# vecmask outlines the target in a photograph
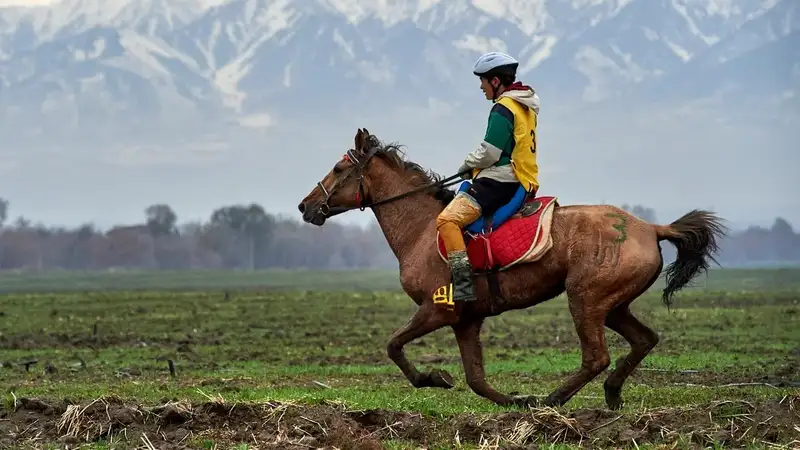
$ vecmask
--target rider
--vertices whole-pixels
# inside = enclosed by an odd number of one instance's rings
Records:
[[[472,301],[476,299],[470,262],[467,255],[462,229],[483,215],[491,215],[500,207],[509,202],[521,185],[533,196],[538,189],[538,168],[536,156],[536,131],[539,108],[539,97],[532,88],[515,80],[519,62],[505,53],[491,52],[478,57],[472,72],[481,79],[481,88],[487,99],[494,103],[489,115],[485,136],[479,147],[467,155],[458,173],[466,172],[464,179],[474,179],[470,188],[457,194],[455,198],[438,217],[436,225],[444,243],[452,276],[454,301]]]

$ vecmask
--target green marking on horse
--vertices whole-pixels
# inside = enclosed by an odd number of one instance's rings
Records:
[[[620,236],[615,239],[615,242],[622,243],[626,241],[628,236],[627,233],[627,224],[628,218],[624,215],[616,213],[608,213],[605,217],[617,218],[618,222],[612,227],[620,232]]]

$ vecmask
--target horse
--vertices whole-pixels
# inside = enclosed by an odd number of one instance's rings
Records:
[[[651,287],[665,267],[659,242],[666,240],[677,248],[677,258],[665,270],[666,285],[661,300],[669,307],[673,295],[708,267],[718,249],[718,239],[727,233],[721,218],[708,211],[694,209],[668,225],[650,224],[612,205],[558,205],[556,201],[548,219],[537,212],[540,223],[550,226],[551,246],[535,260],[484,273],[473,270],[477,300],[452,304],[436,300],[451,282],[449,269],[437,247],[436,217],[455,196],[442,177],[402,157],[399,144],[385,144],[367,130],[358,128],[353,145],[297,206],[305,222],[320,227],[330,218],[348,211],[371,209],[399,265],[400,286],[419,307],[407,323],[391,335],[387,347],[388,357],[396,364],[414,388],[454,388],[453,376],[441,369],[421,372],[404,355],[405,344],[448,325],[454,331],[467,384],[474,393],[497,404],[515,407],[563,406],[581,389],[611,365],[605,338],[605,326],[622,336],[630,344],[630,352],[619,359],[603,385],[606,405],[613,411],[623,407],[622,387],[628,377],[659,342],[659,335],[631,313],[630,304]],[[508,311],[529,308],[565,293],[580,343],[581,366],[542,401],[531,395],[507,395],[496,390],[486,382],[480,334],[485,319]],[[497,233],[513,220],[524,220],[517,215],[490,232]]]

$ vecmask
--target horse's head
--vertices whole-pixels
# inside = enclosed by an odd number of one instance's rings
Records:
[[[367,129],[359,129],[355,136],[354,148],[350,149],[334,166],[309,194],[304,198],[298,206],[299,211],[303,214],[304,221],[321,227],[329,217],[357,208],[364,208],[367,191],[365,184],[365,169],[371,158],[380,148]]]

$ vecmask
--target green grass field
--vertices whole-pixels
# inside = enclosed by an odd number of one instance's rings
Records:
[[[126,291],[156,290],[161,291],[258,290],[269,289],[290,290],[359,291],[388,291],[400,289],[397,271],[316,271],[312,272],[279,270],[263,271],[128,271],[120,270],[83,272],[73,271],[43,272],[0,272],[0,293],[42,293],[88,291]],[[697,277],[693,286],[705,290],[727,291],[749,290],[800,291],[800,268],[776,269],[711,269],[708,276]],[[651,288],[656,290],[663,288],[663,279]]]
[[[453,333],[445,328],[410,344],[405,352],[421,369],[444,368],[457,380],[452,390],[414,389],[386,355],[387,338],[411,316],[417,307],[399,291],[395,272],[208,273],[0,274],[0,381],[6,400],[0,419],[0,448],[204,448],[264,449],[269,448],[576,448],[798,448],[800,439],[800,269],[777,270],[715,270],[678,295],[671,312],[660,302],[660,283],[633,304],[633,312],[659,333],[662,341],[623,387],[624,407],[620,412],[606,410],[602,390],[603,373],[562,408],[528,410],[498,407],[472,393],[465,384]],[[580,365],[578,342],[564,297],[488,320],[483,332],[488,381],[501,391],[546,396]],[[606,332],[613,361],[629,349],[618,335]]]

